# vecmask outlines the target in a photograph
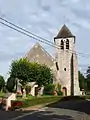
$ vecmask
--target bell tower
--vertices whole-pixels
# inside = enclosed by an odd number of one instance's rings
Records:
[[[57,35],[54,39],[55,45],[59,46],[59,48],[56,48],[56,64],[57,78],[56,83],[60,83],[62,87],[62,92],[63,90],[64,95],[80,95],[79,81],[78,78],[78,61],[77,56],[75,50],[75,37],[68,28],[65,24],[63,26]]]

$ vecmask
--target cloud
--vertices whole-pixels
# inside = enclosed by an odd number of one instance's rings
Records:
[[[36,34],[49,40],[53,42],[53,37],[56,36],[57,33],[65,22],[70,29],[76,36],[77,40],[76,38],[77,51],[90,53],[89,47],[90,40],[89,42],[90,34],[89,35],[90,27],[90,14],[89,16],[90,10],[90,1],[88,0],[42,0],[0,0],[0,14],[4,17],[16,24]],[[0,25],[0,51],[1,49],[0,56],[0,65],[1,65],[3,61],[3,71],[1,68],[0,72],[5,74],[8,69],[8,67],[13,58],[14,59],[15,59],[24,55],[37,41],[20,34],[20,33],[14,31],[2,25]],[[52,47],[47,46],[49,45],[41,44],[52,54],[56,53],[55,52]],[[85,60],[82,60],[84,59],[80,57],[79,60],[79,64],[80,62],[83,64]],[[87,47],[87,48],[84,47],[85,43]],[[64,22],[64,17],[66,17],[66,19]],[[89,63],[88,59],[87,62],[88,63]]]

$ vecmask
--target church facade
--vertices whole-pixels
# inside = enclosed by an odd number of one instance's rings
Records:
[[[52,69],[52,70],[54,74],[54,84],[60,84],[64,95],[66,96],[69,95],[80,95],[79,81],[78,78],[78,61],[77,56],[75,50],[75,37],[67,27],[68,26],[64,25],[63,26],[56,37],[54,38],[54,42],[57,47],[55,48],[56,50],[56,55],[54,59],[40,44],[36,44],[25,56],[28,59],[33,62],[37,62],[41,64],[45,64]]]

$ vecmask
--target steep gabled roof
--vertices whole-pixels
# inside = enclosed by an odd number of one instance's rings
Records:
[[[32,62],[37,62],[41,64],[45,64],[50,67],[53,65],[54,58],[42,47],[39,43],[38,43],[34,45],[31,49],[25,56],[26,57],[28,57],[26,58]]]
[[[70,37],[74,37],[74,36],[65,24],[63,26],[56,37],[55,38],[55,39],[62,38]]]

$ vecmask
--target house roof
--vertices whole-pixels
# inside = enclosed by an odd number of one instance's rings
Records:
[[[61,29],[57,35],[54,39],[63,38],[70,37],[74,37],[74,36],[65,24],[64,24]]]
[[[37,62],[41,64],[44,64],[50,67],[53,65],[54,58],[42,47],[38,42],[37,44],[35,44],[25,56],[26,58],[32,62]]]

